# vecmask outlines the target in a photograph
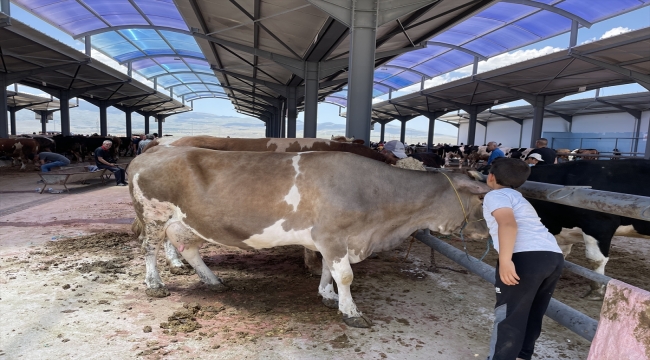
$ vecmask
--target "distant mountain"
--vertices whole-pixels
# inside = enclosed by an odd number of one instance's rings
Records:
[[[249,117],[222,116],[192,111],[168,117],[163,124],[163,133],[178,136],[201,135],[259,138],[265,136],[265,125],[262,121]],[[84,134],[99,133],[99,114],[96,107],[81,100],[80,107],[70,108],[71,124],[71,132],[78,134]],[[35,113],[27,110],[17,112],[17,133],[24,133],[41,132],[40,120],[36,119]],[[122,136],[126,134],[124,113],[114,108],[109,108],[107,112],[109,134]],[[331,122],[318,123],[317,132],[317,137],[329,139],[333,135],[345,135],[345,125]],[[406,139],[408,143],[426,142],[427,132],[406,127]],[[132,130],[134,134],[144,133],[144,118],[134,112],[132,116]],[[399,139],[400,127],[388,124],[385,129],[385,140]],[[47,131],[60,131],[60,118],[57,111],[47,125]],[[457,137],[435,133],[434,142],[442,142],[455,143]],[[375,130],[371,132],[371,141],[378,141],[380,126],[376,123]],[[157,132],[158,126],[154,118],[150,118],[150,133]],[[299,137],[304,130],[303,121],[298,121],[296,125]]]

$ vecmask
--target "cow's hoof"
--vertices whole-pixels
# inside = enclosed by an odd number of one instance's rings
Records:
[[[228,290],[229,289],[225,284],[221,283],[216,283],[218,284],[205,284],[203,285],[207,290],[217,292],[223,292]]]
[[[195,274],[195,273],[194,269],[183,267],[170,267],[169,270],[172,274],[177,275],[191,275]]]
[[[348,317],[344,315],[343,320],[348,326],[358,328],[368,328],[372,326],[372,322],[365,316],[364,315],[357,317]]]
[[[337,309],[339,308],[339,304],[337,300],[323,298],[322,301],[325,306],[332,309]]]
[[[604,300],[604,294],[603,294],[597,290],[590,290],[582,296],[582,298],[591,301],[600,301]]]
[[[170,294],[169,290],[167,288],[163,286],[163,287],[154,288],[150,288],[146,289],[145,293],[150,297],[161,298],[169,296]]]

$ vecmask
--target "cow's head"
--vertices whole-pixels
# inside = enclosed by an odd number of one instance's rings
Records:
[[[458,194],[453,193],[453,199],[446,209],[447,216],[451,215],[453,218],[448,223],[447,233],[459,235],[461,231],[465,239],[475,240],[487,238],[489,235],[488,227],[483,217],[483,199],[485,195],[490,189],[486,184],[475,180],[466,175],[459,174],[455,174],[452,179],[455,188]]]

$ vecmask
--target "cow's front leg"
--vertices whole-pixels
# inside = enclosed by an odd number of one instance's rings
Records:
[[[323,257],[323,262],[326,262],[334,280],[336,281],[338,292],[339,304],[338,309],[342,312],[344,321],[348,326],[360,328],[367,328],[372,325],[371,321],[358,310],[351,296],[350,286],[353,280],[353,273],[351,268],[347,251],[347,246],[343,252],[327,249],[320,250]],[[335,243],[329,243],[328,246],[333,246]]]
[[[322,261],[322,273],[318,291],[322,297],[322,301],[324,305],[330,308],[335,309],[339,309],[339,299],[338,294],[334,291],[333,280],[332,274],[325,261]]]
[[[585,244],[585,253],[587,258],[591,265],[593,271],[604,275],[604,270],[609,258],[604,255],[599,247],[598,240],[591,236],[583,233]],[[589,300],[603,300],[604,298],[606,287],[605,285],[594,281],[590,281],[591,290],[584,295],[583,297]]]
[[[185,267],[181,259],[181,256],[175,247],[171,244],[169,240],[166,240],[164,244],[165,255],[169,269],[172,274],[179,275],[189,275],[192,271],[186,267]]]

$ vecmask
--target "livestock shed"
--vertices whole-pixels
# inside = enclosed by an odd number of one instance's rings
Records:
[[[239,358],[318,359],[347,358],[471,359],[488,357],[494,320],[495,268],[499,256],[491,247],[482,205],[489,187],[463,173],[446,170],[412,171],[387,165],[385,156],[365,146],[314,139],[318,123],[317,102],[324,101],[346,106],[346,137],[369,141],[370,124],[401,120],[403,141],[406,122],[418,115],[430,118],[429,140],[438,120],[465,126],[459,110],[468,114],[466,142],[480,143],[479,128],[507,122],[522,146],[547,133],[562,142],[589,129],[582,117],[605,117],[623,110],[635,118],[619,121],[636,140],[629,152],[650,154],[650,147],[640,141],[648,121],[647,94],[561,103],[561,98],[585,91],[636,82],[649,89],[650,29],[642,29],[578,46],[578,30],[649,5],[650,0],[398,0],[0,0],[0,138],[16,132],[4,108],[38,105],[6,87],[16,83],[41,90],[58,99],[63,134],[54,137],[72,153],[83,153],[79,161],[46,174],[9,168],[0,170],[0,309],[0,358]],[[535,353],[539,357],[604,359],[603,353],[635,359],[650,357],[646,311],[650,300],[650,243],[646,240],[650,206],[648,187],[650,167],[646,159],[618,161],[576,161],[534,168],[531,174],[557,170],[546,183],[529,181],[518,190],[555,222],[552,235],[568,237],[574,250],[551,301]],[[149,132],[149,116],[155,116],[161,136],[164,118],[193,109],[193,102],[206,98],[228,99],[236,110],[266,123],[266,139],[231,139],[203,137],[160,138],[132,160],[126,154],[113,162],[128,171],[128,185],[104,186],[110,170],[84,164],[84,157],[107,140],[107,108],[113,106],[125,112],[128,137],[131,112],[145,115],[145,132]],[[570,50],[479,73],[480,61],[568,32]],[[78,97],[99,107],[101,136],[71,136],[69,109]],[[16,6],[77,40],[83,40],[83,51],[73,49],[11,16]],[[1,139],[27,169],[26,142],[37,148],[47,136]],[[425,80],[467,67],[473,66],[472,76],[426,89]],[[494,106],[523,99],[532,107],[499,109]],[[392,92],[420,84],[419,92],[394,98]],[[305,111],[304,134],[296,134],[297,111]],[[125,68],[122,72],[97,60],[105,55]],[[254,149],[236,146],[243,140],[257,144]],[[210,141],[230,144],[231,148],[210,147]],[[385,95],[390,100],[373,103],[373,98]],[[55,110],[50,100],[43,111]]]

